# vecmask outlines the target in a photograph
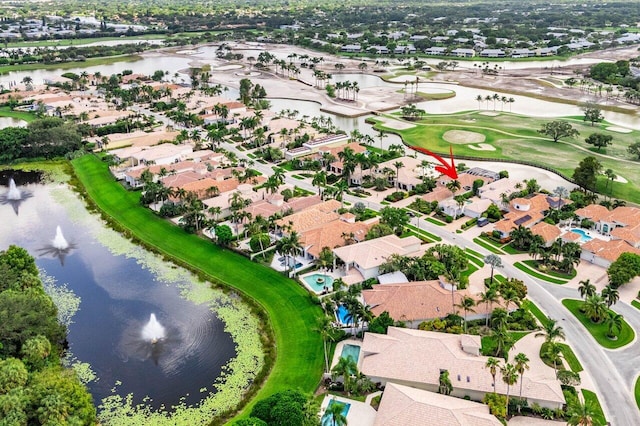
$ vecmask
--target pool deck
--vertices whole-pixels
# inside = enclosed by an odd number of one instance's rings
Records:
[[[377,412],[370,404],[353,400],[339,396],[331,395],[326,395],[321,405],[320,413],[321,419],[331,400],[335,400],[342,403],[350,404],[350,407],[346,417],[349,426],[371,426],[374,424]]]

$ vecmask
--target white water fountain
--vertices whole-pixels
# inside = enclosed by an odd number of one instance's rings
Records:
[[[17,187],[13,178],[9,178],[9,190],[6,196],[7,200],[13,200],[11,201],[21,200],[22,198],[22,194],[20,190]]]
[[[56,231],[55,237],[52,241],[52,247],[58,250],[67,250],[70,246],[70,245],[63,235],[62,231],[60,226],[57,226]]]
[[[154,313],[152,313],[148,322],[143,328],[141,334],[143,339],[154,344],[165,338],[165,328],[158,322]]]

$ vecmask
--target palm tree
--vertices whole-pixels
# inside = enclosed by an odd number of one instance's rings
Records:
[[[513,343],[513,339],[507,330],[507,328],[504,324],[499,327],[494,329],[491,335],[496,343],[496,349],[495,356],[501,356],[503,353],[506,347]]]
[[[464,322],[465,320],[464,328],[465,334],[467,331],[467,312],[474,312],[476,311],[472,308],[477,305],[475,301],[472,297],[466,296],[464,297],[463,297],[459,304],[455,305],[457,307],[463,310],[464,314]]]
[[[499,361],[497,358],[489,357],[485,366],[490,369],[489,370],[493,380],[492,384],[493,386],[494,392],[495,394],[495,379],[499,365]]]
[[[322,196],[321,192],[323,187],[326,185],[327,181],[327,173],[322,170],[314,174],[312,182],[312,185],[318,187],[318,195]]]
[[[608,331],[606,336],[611,339],[616,339],[622,328],[623,324],[623,317],[622,315],[610,310],[608,311],[604,322],[607,327]]]
[[[317,330],[320,334],[323,340],[323,344],[325,363],[325,372],[329,373],[329,368],[328,341],[334,342],[336,334],[337,329],[333,325],[329,318],[325,315],[318,321],[318,325]]]
[[[489,286],[493,285],[494,269],[495,268],[502,268],[503,266],[501,259],[498,255],[494,254],[490,254],[484,257],[484,263],[490,265],[491,269],[491,274]]]
[[[478,100],[479,107],[479,111],[481,108],[481,104],[484,99],[482,96],[483,95],[477,95],[476,100],[477,102]]]
[[[580,295],[583,299],[585,299],[596,294],[596,286],[590,283],[590,279],[586,279],[579,282],[579,286],[578,288]]]
[[[529,360],[525,353],[518,353],[514,359],[515,363],[515,367],[517,371],[520,376],[520,385],[519,398],[522,399],[522,393],[523,377],[525,370],[529,369]],[[520,405],[518,405],[518,409],[520,413]]]
[[[334,400],[327,408],[323,417],[327,417],[331,422],[331,426],[347,426],[347,421],[346,417],[343,413],[344,407],[345,409],[345,404]],[[322,424],[326,424],[323,421]]]
[[[608,307],[609,308],[616,303],[619,299],[619,291],[615,288],[611,287],[611,285],[606,285],[603,289],[601,293],[602,297],[604,298]]]
[[[508,416],[509,396],[510,386],[514,385],[518,379],[518,372],[517,368],[513,365],[508,363],[501,368],[501,372],[503,381],[507,386],[506,399],[506,412]]]
[[[555,342],[551,342],[544,344],[547,346],[543,346],[545,352],[540,355],[547,358],[553,360],[554,367],[554,371],[557,375],[557,364],[561,357],[562,353],[561,348],[559,344]]]
[[[557,325],[557,320],[549,318],[549,319],[543,326],[542,331],[535,334],[535,337],[543,336],[545,339],[545,343],[553,343],[557,339],[565,340],[565,335],[562,327]]]
[[[480,293],[479,303],[485,303],[487,312],[486,316],[485,327],[488,327],[488,323],[490,316],[490,305],[491,305],[499,300],[495,286],[491,286],[485,290],[485,292]]]
[[[445,395],[450,395],[453,389],[453,387],[451,381],[449,377],[449,372],[448,370],[444,370],[440,372],[438,393]]]
[[[606,303],[601,295],[595,294],[594,295],[587,297],[583,303],[583,307],[585,315],[590,318],[591,321],[595,323],[600,323],[605,317],[607,313]]]
[[[401,161],[397,161],[393,164],[396,169],[396,176],[395,183],[396,189],[398,189],[399,181],[398,176],[399,178],[399,172],[400,168],[404,167],[404,163]]]
[[[458,191],[461,187],[461,183],[457,180],[452,180],[448,182],[447,181],[446,188],[452,193],[452,197],[454,195],[456,191]]]
[[[567,421],[567,425],[572,426],[603,426],[605,425],[599,421],[597,412],[592,401],[581,401],[579,396],[567,401],[567,414],[569,417]]]
[[[332,378],[334,379],[337,377],[342,376],[343,378],[344,388],[348,395],[350,393],[350,384],[351,376],[357,373],[357,367],[356,363],[352,357],[345,358],[341,357],[336,365],[332,369]]]
[[[380,142],[380,149],[383,150],[383,145],[382,147],[383,141],[383,139],[387,137],[387,134],[382,130],[378,130],[377,137],[379,138]]]

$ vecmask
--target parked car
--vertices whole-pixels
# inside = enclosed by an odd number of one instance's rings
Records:
[[[489,224],[489,220],[485,217],[479,217],[477,221],[477,226],[479,227],[483,227]]]

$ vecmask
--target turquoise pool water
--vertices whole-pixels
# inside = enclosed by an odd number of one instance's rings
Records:
[[[347,403],[343,403],[339,401],[333,400],[331,400],[328,405],[327,409],[332,406],[336,404],[339,404],[344,406],[342,410],[342,415],[346,417],[350,408],[351,404]],[[333,422],[330,416],[326,414],[322,417],[321,425],[324,426],[332,426]]]
[[[583,242],[587,242],[591,240],[593,238],[587,234],[584,230],[577,228],[573,228],[575,229],[571,229],[571,231],[580,235],[581,235],[581,237],[580,241]]]
[[[350,314],[349,312],[344,305],[340,305],[336,310],[336,316],[339,323],[345,326],[353,323],[353,319]]]
[[[310,288],[317,292],[323,292],[325,285],[329,291],[333,291],[333,283],[334,279],[330,276],[324,274],[316,273],[311,275],[303,277],[304,281],[308,284]]]
[[[348,344],[345,344],[342,349],[341,356],[343,358],[347,358],[351,357],[357,364],[358,360],[360,351],[360,346]]]

